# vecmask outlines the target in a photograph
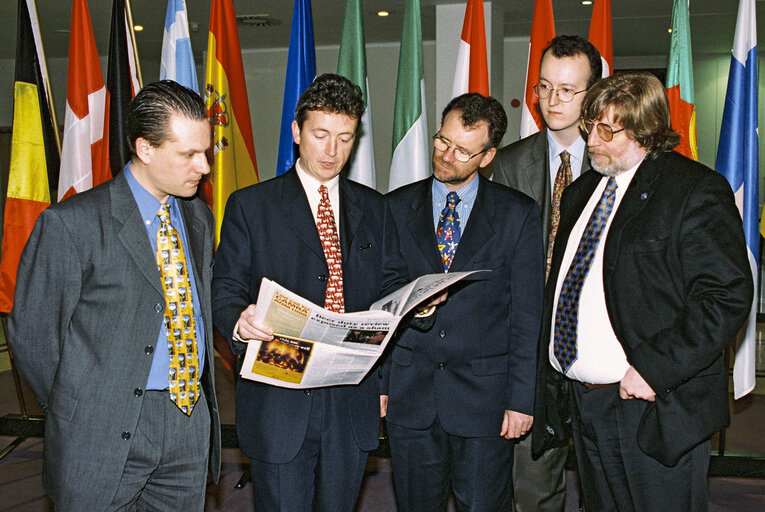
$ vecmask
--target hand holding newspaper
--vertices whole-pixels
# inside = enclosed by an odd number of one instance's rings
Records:
[[[268,279],[262,279],[255,311],[257,318],[274,330],[274,340],[267,342],[249,340],[241,371],[241,377],[277,386],[299,389],[359,383],[383,353],[402,317],[423,301],[460,280],[482,271],[430,274],[422,276],[371,305],[369,311],[349,313],[334,313],[310,302]]]

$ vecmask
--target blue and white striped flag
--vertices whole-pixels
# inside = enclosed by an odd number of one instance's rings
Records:
[[[168,0],[161,57],[160,79],[171,79],[199,93],[196,69],[190,39],[187,9],[185,0]]]
[[[738,207],[741,212],[754,282],[758,283],[759,240],[758,211],[758,135],[757,92],[758,92],[755,0],[740,0],[733,49],[716,163],[716,170],[724,175],[732,186]],[[752,391],[755,385],[755,360],[757,295],[756,293],[743,337],[736,342],[734,370],[734,396],[737,400]]]

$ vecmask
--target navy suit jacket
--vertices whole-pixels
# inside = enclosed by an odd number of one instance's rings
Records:
[[[608,318],[628,360],[656,393],[656,401],[647,406],[638,428],[637,441],[643,452],[670,467],[692,448],[729,424],[727,376],[722,350],[733,340],[751,308],[753,288],[741,220],[728,182],[719,174],[672,151],[646,159],[639,167],[614,216],[604,244],[603,279]],[[547,359],[554,305],[554,295],[561,264],[571,231],[603,175],[591,170],[566,188],[562,197],[561,216],[545,298],[545,309],[539,347],[539,376],[532,445],[535,452],[567,440],[568,417],[566,383]]]
[[[535,353],[540,323],[544,272],[539,208],[527,196],[479,176],[478,194],[450,269],[454,271],[489,269],[483,280],[458,283],[450,288],[448,300],[438,307],[434,325],[426,332],[404,327],[395,343],[383,373],[383,393],[389,395],[387,421],[417,430],[430,426],[437,416],[446,433],[466,437],[499,436],[505,409],[532,414],[534,397]],[[400,247],[386,247],[386,272],[412,280],[424,274],[443,272],[433,221],[431,191],[432,177],[392,191],[387,197]]]
[[[235,325],[241,313],[248,305],[256,302],[262,277],[268,278],[314,303],[323,305],[328,277],[327,265],[314,219],[295,168],[283,175],[238,191],[231,195],[226,206],[213,277],[213,316],[216,328],[227,338],[235,354],[242,354],[247,346],[232,339]],[[340,204],[339,227],[343,266],[345,312],[365,310],[382,295],[382,235],[388,218],[383,196],[374,190],[341,177],[339,186]],[[305,437],[314,394],[238,379],[236,391],[236,422],[240,448],[248,456],[271,463],[287,463],[296,455]],[[358,386],[339,386],[343,397],[338,413],[346,417],[359,448],[368,451],[377,447],[379,428],[379,374],[374,369]]]

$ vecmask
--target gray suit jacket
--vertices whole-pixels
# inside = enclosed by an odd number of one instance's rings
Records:
[[[141,410],[146,385],[164,313],[165,304],[157,264],[143,221],[123,173],[109,182],[50,207],[40,215],[22,255],[18,271],[15,304],[9,320],[10,341],[18,368],[46,412],[43,482],[47,492],[60,510],[103,510],[108,506],[116,491],[128,454]],[[209,208],[199,199],[179,201],[190,246],[206,333],[206,358],[203,385],[211,414],[211,471],[217,481],[220,464],[220,427],[214,387],[210,290],[213,243],[213,221]]]
[[[523,193],[534,199],[539,205],[543,221],[542,225],[545,248],[549,237],[551,209],[551,183],[548,152],[549,148],[546,129],[510,144],[499,150],[493,162],[494,170],[493,181],[506,185]],[[592,168],[586,152],[583,157],[581,174]]]

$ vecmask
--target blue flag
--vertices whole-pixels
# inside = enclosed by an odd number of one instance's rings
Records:
[[[759,195],[758,186],[758,124],[757,101],[758,92],[755,0],[740,0],[736,29],[716,162],[716,170],[724,175],[730,183],[736,198],[736,202],[742,214],[743,224],[754,281],[758,282],[759,241],[758,210]],[[737,340],[734,369],[734,396],[738,399],[751,391],[755,384],[755,352],[757,297],[756,293],[743,339]]]
[[[187,9],[185,0],[168,0],[164,30],[161,60],[160,79],[171,79],[199,93],[196,69],[190,39]]]
[[[295,118],[294,113],[299,97],[312,82],[316,75],[316,61],[314,44],[313,27],[310,0],[295,0],[286,73],[279,147],[276,174],[281,175],[290,169],[294,164],[296,158],[291,126]]]

